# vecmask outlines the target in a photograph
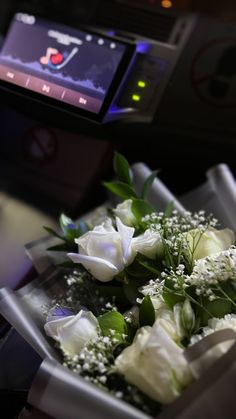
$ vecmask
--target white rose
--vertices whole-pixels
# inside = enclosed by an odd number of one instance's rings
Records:
[[[99,324],[96,318],[92,313],[92,312],[81,310],[77,315],[62,317],[55,320],[48,321],[44,326],[46,334],[54,339],[59,342],[62,349],[64,351],[70,355],[74,355],[78,354],[87,343],[90,339],[97,337],[98,333],[98,328]]]
[[[136,237],[132,240],[132,246],[136,253],[138,252],[151,259],[155,259],[157,255],[162,253],[163,246],[162,245],[162,240],[159,232],[152,231],[148,228],[144,233]]]
[[[103,282],[106,282],[112,280],[114,276],[122,272],[127,265],[131,264],[135,257],[135,251],[131,245],[134,232],[134,228],[129,227],[123,224],[121,220],[117,216],[116,220],[117,230],[112,226],[112,219],[108,219],[99,226],[96,226],[93,230],[88,232],[75,241],[79,244],[79,254],[69,253],[68,256],[76,263],[81,263],[94,277]]]
[[[119,355],[115,362],[118,371],[122,374],[128,382],[138,387],[142,392],[146,394],[151,398],[164,404],[172,402],[180,394],[182,390],[192,379],[191,373],[187,363],[183,355],[183,349],[177,345],[163,327],[156,321],[152,328],[148,326],[141,328],[135,338],[134,342]]]
[[[228,249],[232,245],[234,244],[235,240],[235,236],[232,230],[227,228],[222,230],[210,229],[207,230],[203,233],[197,229],[189,231],[185,236],[188,246],[190,253],[193,254],[193,260],[197,260],[214,254]]]
[[[132,211],[132,201],[133,200],[129,199],[117,205],[117,207],[113,210],[116,216],[120,218],[123,223],[129,226],[131,226],[135,225],[136,219]]]

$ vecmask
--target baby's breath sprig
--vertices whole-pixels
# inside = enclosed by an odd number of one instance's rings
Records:
[[[66,298],[63,305],[69,306],[75,313],[79,311],[82,307],[85,307],[93,312],[97,316],[107,311],[117,310],[116,303],[116,299],[115,295],[111,297],[109,296],[103,295],[99,292],[99,288],[97,284],[93,279],[89,273],[78,268],[71,273],[65,276],[68,286],[66,294]]]
[[[187,211],[180,215],[177,210],[173,210],[171,214],[167,214],[163,212],[149,214],[142,218],[142,221],[146,227],[159,232],[161,236],[164,250],[163,264],[169,269],[176,270],[180,264],[184,264],[188,273],[191,273],[194,263],[194,253],[204,232],[210,228],[215,228],[218,222],[213,216],[205,216],[204,211],[201,211],[193,213]],[[193,243],[190,247],[187,237],[187,233],[191,234]]]
[[[236,311],[236,247],[232,246],[227,250],[195,261],[193,271],[191,275],[185,274],[185,266],[180,263],[176,270],[168,269],[162,272],[161,277],[151,281],[140,290],[146,296],[161,298],[172,310],[175,304],[182,303],[187,299],[190,301],[195,311],[196,317],[200,317],[203,326],[207,321],[207,319],[214,317],[221,317],[226,314]]]
[[[197,310],[199,309],[204,312],[206,316],[212,317],[212,314],[199,296],[194,285],[189,281],[189,276],[184,273],[184,265],[180,264],[175,271],[172,269],[169,271],[163,271],[161,275],[161,279],[152,280],[145,286],[141,290],[142,294],[146,296],[148,295],[151,297],[157,297],[166,303],[169,308],[173,309],[175,305],[179,303],[183,304],[187,300],[191,302],[196,311],[196,318],[197,316]],[[209,292],[208,295],[209,298]]]
[[[98,337],[90,341],[82,350],[78,355],[71,356],[65,353],[64,354],[64,365],[80,376],[104,390],[112,394],[116,397],[125,401],[141,409],[146,413],[154,415],[160,410],[160,405],[150,399],[134,386],[126,382],[123,376],[118,374],[114,365],[115,359],[119,353],[123,350],[126,345],[125,340],[125,335],[122,346],[116,339],[114,330],[110,330],[110,336],[105,336],[99,335]]]
[[[94,339],[91,340],[81,351],[78,355],[71,356],[65,353],[64,354],[64,364],[68,367],[74,372],[79,374],[89,381],[103,388],[107,388],[107,376],[113,371],[114,359],[114,350],[118,342],[114,331],[110,336],[104,336],[100,335]]]
[[[186,281],[187,283],[195,286],[197,295],[209,296],[210,301],[213,301],[217,296],[213,291],[219,291],[227,298],[231,298],[223,289],[223,285],[229,280],[235,283],[236,279],[236,246],[232,246],[227,250],[222,252],[196,261],[193,270],[192,274],[188,277]]]

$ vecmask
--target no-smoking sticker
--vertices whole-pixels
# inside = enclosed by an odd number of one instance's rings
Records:
[[[191,82],[195,92],[201,100],[213,106],[225,108],[236,107],[236,37],[234,38],[225,38],[212,40],[203,46],[196,55],[193,61],[191,71]]]
[[[40,126],[35,126],[28,131],[23,139],[23,143],[24,149],[26,155],[29,160],[43,164],[53,160],[56,154],[57,148],[57,139],[55,133],[51,130],[46,127]]]

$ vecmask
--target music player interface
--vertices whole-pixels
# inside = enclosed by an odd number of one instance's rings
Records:
[[[121,43],[107,38],[55,24],[28,15],[17,13],[12,23],[0,55],[0,78],[17,85],[89,111],[95,113],[99,112],[127,47]]]

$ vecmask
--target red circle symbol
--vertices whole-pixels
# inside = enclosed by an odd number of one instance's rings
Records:
[[[57,65],[62,63],[63,61],[63,55],[60,53],[55,54],[51,55],[50,59],[53,65]]]

